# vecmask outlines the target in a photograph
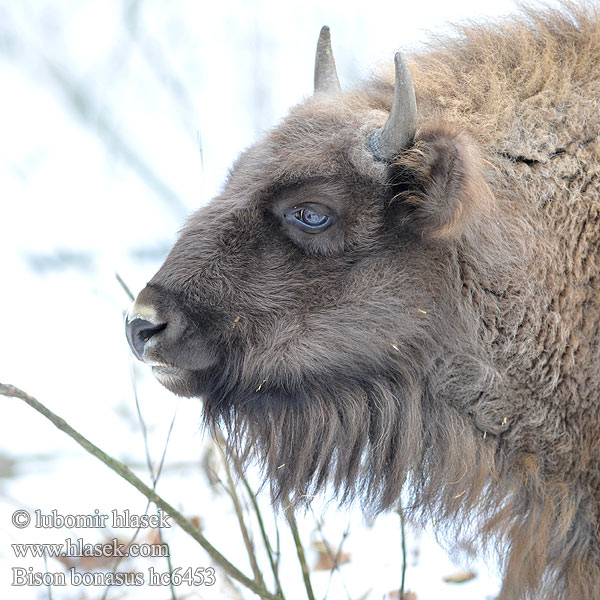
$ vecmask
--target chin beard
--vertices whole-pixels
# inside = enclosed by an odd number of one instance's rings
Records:
[[[210,429],[223,428],[227,436],[228,450],[241,462],[251,461],[259,464],[275,504],[304,504],[329,484],[341,503],[360,498],[365,508],[378,512],[395,505],[411,468],[423,458],[424,448],[421,396],[412,390],[399,395],[384,383],[368,384],[363,380],[347,380],[312,390],[307,386],[294,392],[277,388],[267,384],[263,387],[243,389],[236,385],[219,388],[209,385],[204,395],[204,418]]]
[[[186,369],[170,366],[152,366],[152,372],[157,381],[171,392],[179,396],[189,397],[197,395],[193,389],[194,372]]]

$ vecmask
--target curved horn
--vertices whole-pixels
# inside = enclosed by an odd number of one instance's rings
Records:
[[[390,161],[409,145],[414,139],[416,131],[417,109],[414,85],[409,69],[402,55],[398,51],[395,55],[395,84],[393,101],[391,111],[387,121],[383,127],[372,134],[369,144],[370,148],[376,159],[384,161]]]
[[[331,47],[330,31],[328,26],[323,26],[320,32],[318,41],[315,61],[314,82],[314,92],[339,92],[341,88],[337,75],[335,62]]]

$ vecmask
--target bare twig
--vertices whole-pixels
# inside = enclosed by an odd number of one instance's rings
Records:
[[[167,563],[168,571],[170,575],[170,584],[171,600],[177,600],[175,586],[174,586],[172,574],[173,574],[173,566],[171,556],[171,550],[169,545],[164,539],[163,531],[162,527],[158,527],[158,532],[159,540],[162,546],[166,546],[168,550],[166,554]]]
[[[278,564],[274,557],[270,541],[266,531],[260,508],[256,499],[256,495],[249,483],[240,460],[235,453],[230,453],[226,456],[230,456],[233,462],[236,473],[242,481],[253,507],[257,520],[263,541],[269,560],[276,586],[276,592],[281,596],[282,600],[285,600],[281,584],[279,577]],[[218,441],[226,447],[226,443],[223,437],[219,436]],[[279,542],[278,530],[277,532],[277,541]]]
[[[141,427],[144,443],[146,458],[146,465],[153,483],[152,489],[155,490],[163,468],[166,452],[175,421],[176,412],[173,415],[163,450],[160,463],[156,473],[154,471],[149,451],[149,447],[147,429],[141,411],[137,389],[135,374],[132,363],[130,360],[131,374],[131,379],[138,418]],[[122,561],[124,557],[117,557],[114,562],[111,569],[114,574]],[[128,543],[129,546],[136,540],[141,530],[141,525],[135,531]],[[113,584],[107,584],[101,600],[106,600]],[[167,559],[169,573],[173,572],[170,554],[168,552]],[[175,590],[173,582],[170,580],[170,587],[172,599],[175,599]],[[149,500],[144,511],[144,515],[148,513],[151,503]],[[127,287],[117,274],[117,277],[127,291]],[[159,530],[161,538],[163,533]]]
[[[147,428],[142,413],[137,390],[137,383],[133,366],[130,358],[131,370],[131,377],[137,414],[142,431],[146,456],[148,470],[153,482],[152,489],[155,491],[164,466],[167,450],[173,429],[177,412],[174,410],[158,467],[155,473],[150,453]],[[173,567],[170,550],[166,555],[168,571],[171,576],[173,572]],[[174,583],[172,577],[170,577],[169,584],[172,600],[176,600],[176,592]],[[164,545],[162,528],[158,527],[160,542]],[[146,512],[149,510],[149,504],[146,508]]]
[[[308,600],[315,600],[315,598],[310,579],[310,571],[307,564],[303,546],[301,541],[297,524],[292,507],[288,506],[285,510],[285,515],[291,530],[296,548],[298,559],[300,563]]]
[[[336,571],[340,574],[341,582],[347,597],[350,600],[351,596],[347,588],[340,569],[340,559],[342,555],[343,546],[349,534],[350,528],[350,521],[344,531],[336,552],[335,555],[326,537],[323,528],[323,523],[315,517],[317,528],[320,534],[326,552],[333,565],[330,570],[330,576],[325,597],[327,599],[334,572]]]
[[[131,291],[129,287],[122,278],[118,272],[116,272],[115,275],[118,282],[119,283],[126,294],[132,302],[136,299],[135,298]]]
[[[100,140],[108,147],[109,151],[116,152],[138,176],[144,184],[178,216],[185,215],[188,211],[184,203],[176,192],[157,172],[156,168],[144,160],[135,147],[129,143],[124,134],[114,123],[105,106],[101,112],[87,88],[78,84],[63,66],[46,57],[41,57],[41,63],[74,113],[86,126],[95,131]]]
[[[244,519],[243,509],[236,489],[235,484],[227,458],[221,444],[217,444],[227,476],[228,486],[242,536],[256,581],[258,581],[264,588],[264,580],[260,569],[258,563],[254,546]]]
[[[52,589],[52,585],[48,584],[47,588],[48,596],[48,600],[53,600]],[[47,555],[45,551],[43,557],[45,573],[49,572],[48,568],[47,559]]]
[[[406,556],[406,548],[405,525],[405,520],[403,508],[402,508],[401,499],[398,504],[397,511],[400,519],[401,539],[402,563],[401,580],[399,592],[399,599],[402,600],[404,599],[405,587],[405,579],[407,563]]]
[[[160,40],[157,36],[151,36],[145,35],[145,28],[140,26],[140,14],[143,10],[142,3],[137,1],[126,6],[123,22],[129,34],[130,39],[139,47],[141,54],[158,83],[161,89],[166,91],[170,96],[180,116],[185,131],[192,131],[198,121],[194,107],[195,103],[184,81],[176,75],[176,70],[170,62],[161,47]]]
[[[274,558],[273,552],[268,535],[267,535],[262,516],[255,494],[251,488],[246,477],[242,474],[242,480],[254,509],[263,541],[269,560],[276,586],[276,592],[281,596],[282,600],[285,600],[280,580],[279,578],[278,565]]]
[[[272,594],[256,581],[249,578],[223,556],[204,536],[200,530],[196,527],[171,505],[145,484],[124,464],[108,455],[75,430],[65,421],[46,407],[36,399],[15,386],[0,383],[0,395],[21,399],[52,422],[56,427],[71,437],[88,452],[102,461],[110,468],[140,491],[147,499],[153,502],[167,514],[187,533],[201,545],[215,563],[225,570],[230,576],[265,600],[281,600],[280,596]]]
[[[273,513],[273,519],[276,536],[275,562],[275,568],[277,573],[279,573],[279,565],[281,557],[281,542],[280,535],[279,524],[276,513]]]

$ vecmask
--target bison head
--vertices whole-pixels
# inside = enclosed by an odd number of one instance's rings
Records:
[[[331,52],[328,28],[323,28],[318,45],[314,95],[293,109],[284,121],[238,158],[221,194],[190,217],[162,267],[140,293],[127,319],[127,335],[134,354],[151,367],[158,380],[175,394],[202,397],[207,423],[226,426],[232,446],[261,461],[276,498],[306,498],[328,483],[345,500],[358,494],[376,509],[392,505],[408,475],[422,495],[465,494],[465,468],[473,475],[476,456],[486,452],[478,447],[468,415],[459,409],[480,396],[489,371],[477,337],[478,315],[464,289],[463,265],[476,262],[472,249],[481,217],[490,209],[476,151],[468,136],[417,113],[413,82],[403,57],[395,55],[395,85],[374,79],[355,91],[341,92]],[[425,489],[435,475],[438,484]]]

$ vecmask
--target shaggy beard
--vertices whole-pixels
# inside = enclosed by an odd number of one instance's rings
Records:
[[[501,436],[483,434],[475,426],[467,407],[498,391],[496,374],[474,357],[462,356],[432,361],[429,374],[406,373],[399,377],[397,365],[368,379],[331,379],[335,384],[292,395],[267,388],[242,392],[237,384],[211,390],[206,394],[204,416],[209,428],[226,430],[228,450],[238,464],[258,462],[276,506],[306,507],[317,493],[330,485],[341,505],[360,500],[363,510],[370,516],[397,506],[404,487],[409,501],[403,508],[408,519],[419,524],[435,523],[437,534],[453,541],[452,550],[476,552],[492,547],[498,552],[505,575],[501,598],[587,598],[586,575],[569,590],[569,572],[591,573],[590,532],[583,530],[585,501],[559,485],[547,485],[536,461],[515,466],[509,463]]]
[[[289,394],[268,387],[241,391],[239,386],[229,384],[226,389],[213,388],[206,394],[204,414],[208,427],[226,430],[229,450],[243,463],[250,460],[258,462],[270,489],[275,504],[304,505],[329,484],[342,505],[359,499],[364,510],[372,515],[396,506],[405,483],[410,479],[411,512],[430,518],[435,511],[436,518],[453,517],[466,505],[473,505],[480,498],[493,463],[493,453],[477,440],[472,422],[447,403],[433,395],[425,377],[414,373],[399,375],[396,363],[394,375],[389,368],[368,378],[330,377],[335,384],[314,386],[307,383],[299,393]]]

